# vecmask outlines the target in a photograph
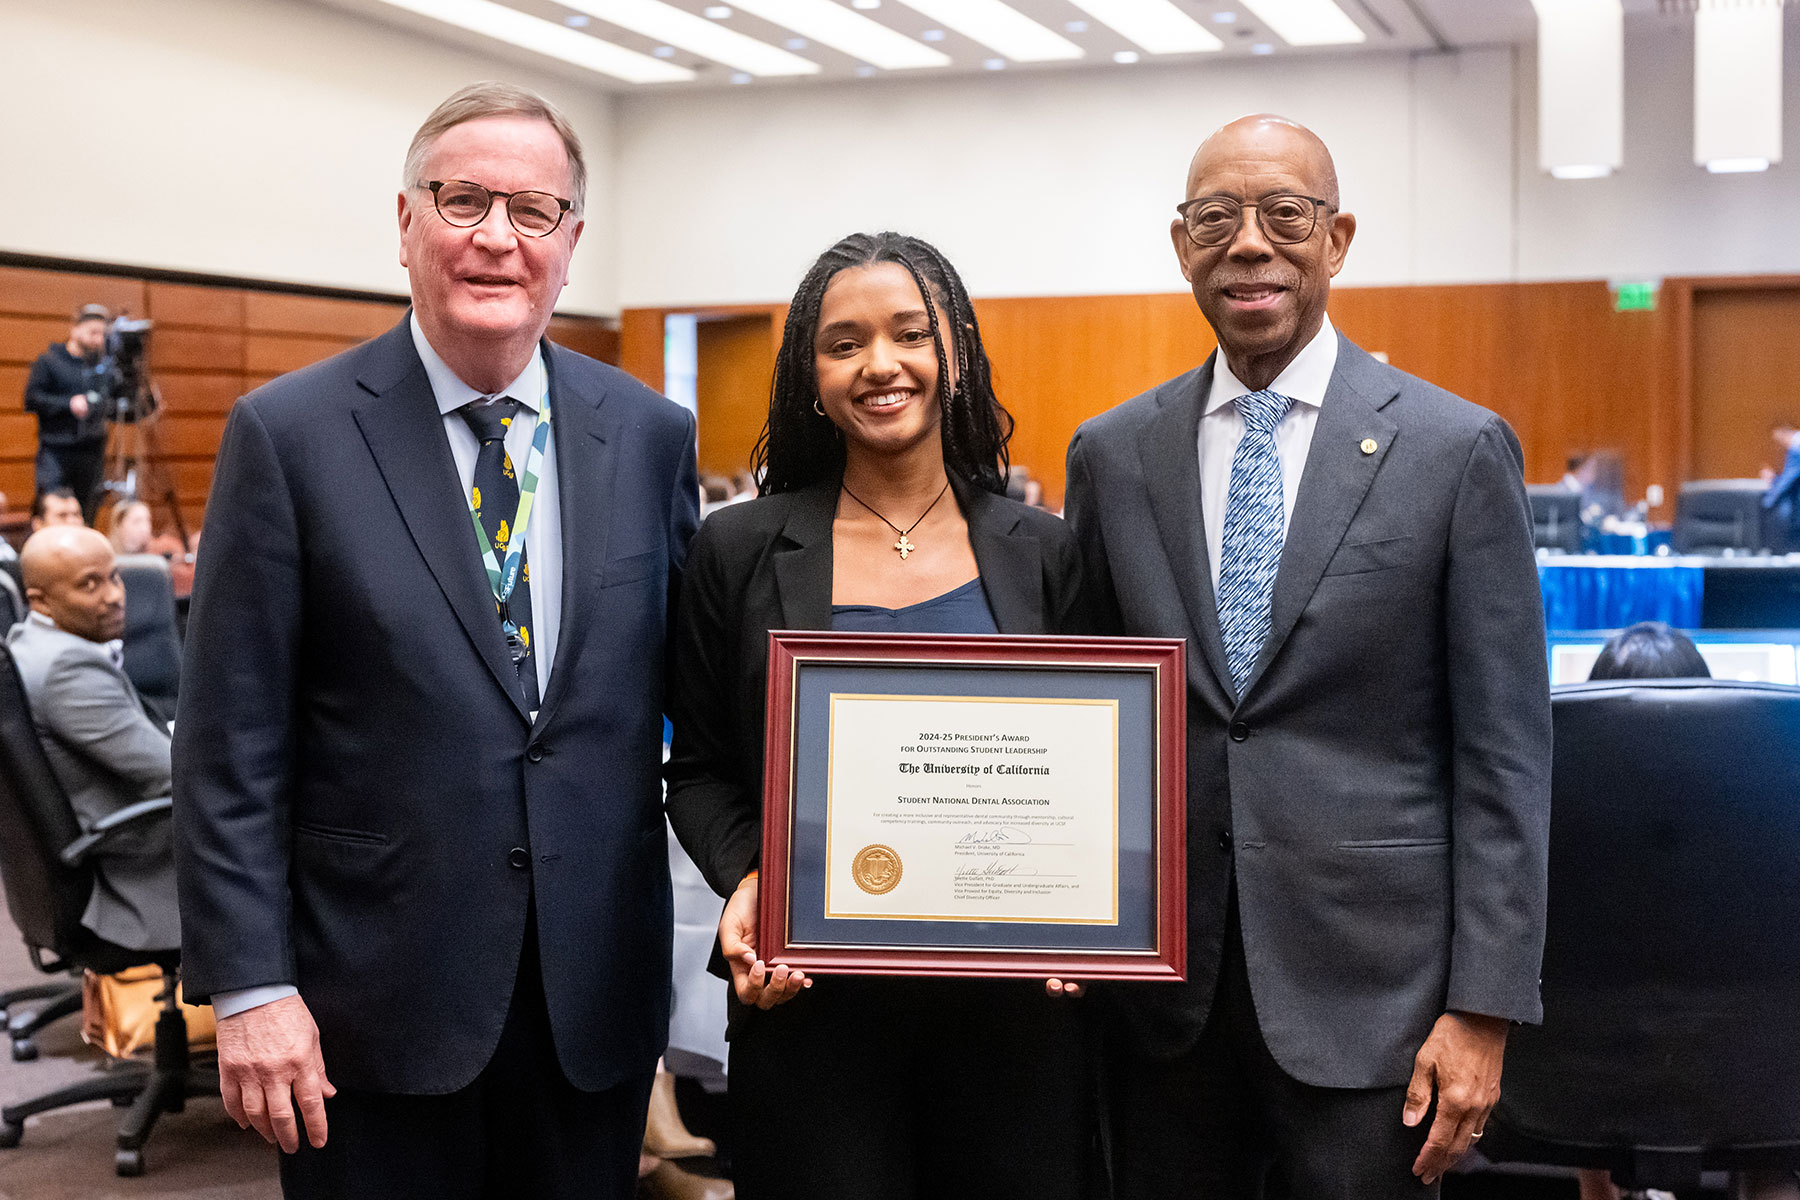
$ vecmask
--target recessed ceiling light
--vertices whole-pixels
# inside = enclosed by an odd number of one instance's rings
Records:
[[[1209,52],[1223,50],[1223,42],[1193,18],[1176,7],[1172,0],[1070,0],[1074,5],[1105,24],[1144,50],[1154,54]]]
[[[705,17],[714,20],[730,19],[732,12],[731,7],[724,5],[709,5],[703,11]]]
[[[1227,25],[1234,24],[1237,20],[1237,14],[1232,11],[1221,11],[1215,13],[1212,18],[1213,22],[1217,24]]]
[[[853,7],[860,10],[873,10],[880,7],[881,0],[853,0]]]
[[[572,14],[564,18],[564,23],[571,28],[584,28],[590,23],[590,19],[586,16],[579,14]]]
[[[921,44],[889,27],[842,6],[834,0],[738,0],[737,8],[884,70],[949,66],[950,60],[945,54]]]
[[[1565,180],[1589,179],[1609,177],[1613,172],[1613,167],[1605,164],[1554,166],[1550,171],[1554,178]]]
[[[674,47],[665,45],[657,47],[652,50],[652,54],[656,57],[666,59],[673,58],[676,52]]]
[[[1113,61],[1118,64],[1127,65],[1136,63],[1140,60],[1140,56],[1136,51],[1122,50],[1113,54]]]
[[[566,6],[642,35],[757,76],[796,76],[819,73],[818,64],[731,29],[725,28],[660,0],[561,0]]]
[[[736,72],[729,78],[732,85],[742,85],[749,84],[752,80],[752,76],[745,72]]]
[[[1258,55],[1270,55],[1274,53],[1275,47],[1270,43],[1257,43],[1251,46],[1252,53]]]
[[[1366,41],[1366,33],[1332,0],[1238,0],[1284,41],[1293,46],[1356,44]]]
[[[1768,158],[1750,158],[1718,159],[1708,161],[1705,166],[1710,173],[1742,173],[1767,171],[1772,164]]]
[[[631,83],[686,82],[695,79],[694,72],[674,64],[666,63],[587,34],[575,32],[560,23],[551,22],[487,0],[381,0],[388,5]]]
[[[996,57],[992,57],[985,60],[983,64],[984,68],[991,71],[996,71],[1003,70],[1007,64],[1004,58]]]
[[[945,39],[946,35],[944,31],[940,29],[928,29],[923,31],[920,35],[921,40],[934,43],[941,42]]]
[[[877,72],[875,67],[865,64],[857,66],[855,74],[859,77],[866,78],[874,76]]]
[[[1081,34],[1087,32],[1089,27],[1087,22],[1082,20],[1070,20],[1065,23],[1064,28],[1065,32],[1073,34]]]
[[[966,37],[1013,61],[1030,62],[1077,59],[1086,56],[1082,49],[1059,34],[1031,19],[1000,0],[898,0],[936,23]]]

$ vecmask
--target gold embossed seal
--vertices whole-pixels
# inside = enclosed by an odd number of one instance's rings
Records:
[[[858,887],[871,895],[882,895],[892,890],[900,881],[903,869],[900,857],[891,847],[879,844],[872,844],[857,852],[852,861],[851,868],[852,876]]]

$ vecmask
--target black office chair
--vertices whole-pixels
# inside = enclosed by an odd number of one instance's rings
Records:
[[[1560,484],[1528,485],[1526,489],[1533,521],[1534,545],[1540,549],[1549,549],[1573,554],[1582,551],[1585,533],[1580,514],[1581,495]]]
[[[181,645],[177,624],[176,605],[168,561],[157,554],[120,555],[116,562],[126,594],[126,623],[123,639],[123,667],[148,709],[166,723],[174,718],[179,688]]]
[[[1556,689],[1547,948],[1543,970],[1544,1023],[1513,1029],[1507,1050],[1503,1095],[1481,1150],[1495,1160],[1607,1168],[1621,1186],[1675,1189],[1697,1187],[1702,1170],[1789,1169],[1800,1165],[1800,914],[1800,687],[1689,679],[1576,684]]]
[[[1754,552],[1766,549],[1770,544],[1769,520],[1761,502],[1766,486],[1757,479],[1717,479],[1690,481],[1681,485],[1671,537],[1673,550],[1685,554],[1717,554],[1725,551]]]
[[[0,875],[10,913],[24,937],[34,963],[48,974],[86,968],[106,975],[153,962],[163,970],[162,1011],[157,1022],[153,1063],[135,1063],[29,1101],[0,1109],[0,1149],[18,1146],[27,1117],[99,1098],[132,1105],[119,1126],[114,1167],[121,1176],[140,1175],[145,1167],[143,1146],[162,1112],[180,1112],[187,1097],[218,1093],[217,1071],[191,1066],[185,1021],[175,998],[179,951],[136,951],[104,941],[80,923],[95,880],[89,858],[110,837],[145,820],[167,820],[171,802],[165,797],[128,806],[83,832],[39,742],[20,677],[9,650],[0,645]]]

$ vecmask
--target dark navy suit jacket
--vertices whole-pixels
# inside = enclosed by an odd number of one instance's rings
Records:
[[[236,405],[222,442],[196,579],[175,748],[175,808],[187,998],[277,982],[293,982],[319,1024],[326,1068],[336,1086],[412,1095],[449,1092],[471,1083],[492,1054],[506,1015],[533,907],[550,1019],[562,1067],[575,1086],[595,1091],[651,1069],[666,1040],[672,911],[659,783],[667,620],[697,516],[694,418],[619,371],[546,342],[564,543],[562,627],[548,685],[536,722],[523,710],[435,398],[404,321],[382,337],[258,389]]]

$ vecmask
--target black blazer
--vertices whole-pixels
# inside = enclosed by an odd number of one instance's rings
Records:
[[[563,605],[555,661],[535,724],[523,708],[432,389],[404,321],[382,337],[260,388],[236,405],[222,442],[196,580],[175,743],[175,813],[187,998],[282,981],[295,983],[319,1025],[326,1068],[338,1087],[406,1094],[448,1093],[473,1081],[496,1046],[512,995],[530,908],[535,914],[549,1015],[564,1072],[577,1087],[595,1091],[649,1070],[666,1042],[672,920],[659,780],[668,615],[697,515],[693,417],[614,368],[546,343],[563,530]]]
[[[832,531],[839,484],[835,477],[824,484],[719,509],[707,518],[693,544],[677,610],[671,706],[675,737],[666,771],[668,816],[676,835],[715,891],[727,898],[759,860],[768,633],[776,629],[830,629],[833,564]],[[1069,528],[1053,515],[952,479],[953,490],[968,522],[970,542],[996,623],[1003,634],[1086,633],[1080,556]]]

